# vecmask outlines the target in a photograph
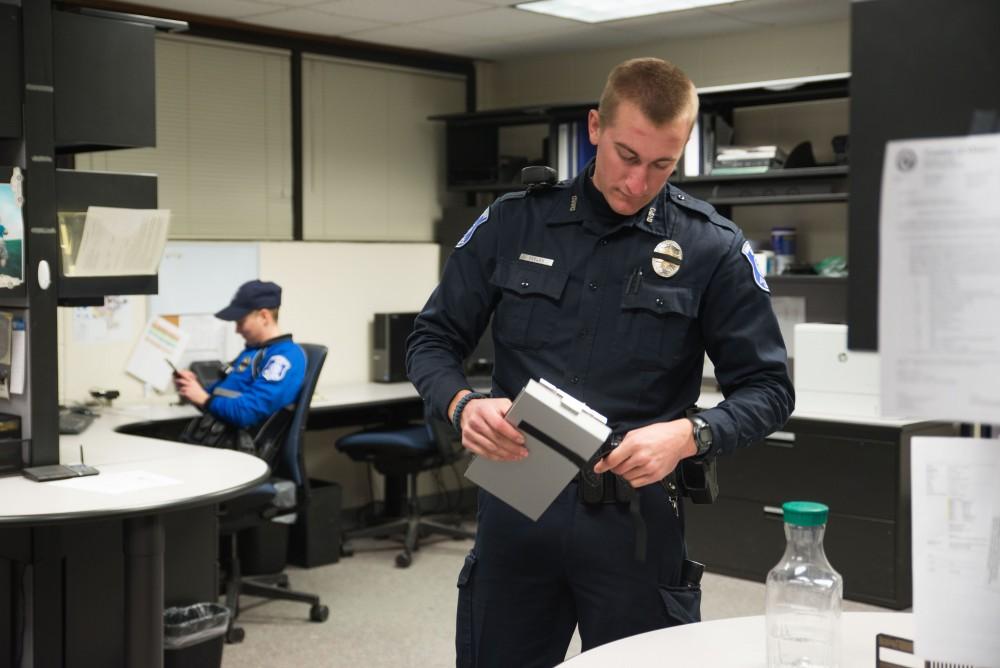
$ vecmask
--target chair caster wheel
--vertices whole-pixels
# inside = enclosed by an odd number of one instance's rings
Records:
[[[407,552],[402,552],[396,555],[395,561],[397,568],[406,568],[410,566],[412,562],[412,555]]]
[[[315,604],[310,609],[310,621],[319,623],[324,622],[328,619],[329,613],[329,609],[327,605]]]
[[[245,632],[243,628],[234,626],[227,630],[225,637],[225,641],[229,644],[237,644],[242,643],[245,637]]]

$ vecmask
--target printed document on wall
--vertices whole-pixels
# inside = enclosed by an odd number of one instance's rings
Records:
[[[911,445],[913,600],[915,628],[915,653],[936,665],[961,665],[1000,668],[1000,636],[997,626],[1000,615],[1000,487],[995,483],[1000,477],[1000,441],[992,439],[913,437]]]
[[[1000,421],[1000,394],[996,380],[1000,375],[1000,247],[1000,134],[951,138],[895,141],[887,143],[882,179],[880,234],[879,349],[882,361],[882,402],[884,414],[990,423]]]
[[[189,339],[188,334],[163,318],[153,318],[148,323],[135,347],[126,369],[127,372],[161,392],[166,391],[172,378],[172,370],[167,362],[177,365]]]

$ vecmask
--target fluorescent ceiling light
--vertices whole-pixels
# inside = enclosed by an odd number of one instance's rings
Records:
[[[710,5],[731,4],[740,0],[538,0],[515,5],[519,9],[590,23],[595,23],[676,11],[682,11]]]

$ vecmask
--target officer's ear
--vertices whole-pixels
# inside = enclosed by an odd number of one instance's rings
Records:
[[[598,110],[592,109],[588,112],[588,133],[590,142],[596,146],[598,143],[601,129],[600,116]]]

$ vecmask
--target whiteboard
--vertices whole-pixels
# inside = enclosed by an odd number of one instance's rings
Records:
[[[245,282],[259,278],[259,248],[257,242],[168,242],[159,267],[158,294],[150,297],[150,316],[185,314],[212,314],[228,305],[239,286]]]

